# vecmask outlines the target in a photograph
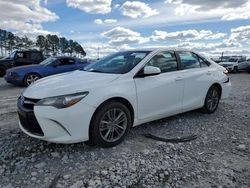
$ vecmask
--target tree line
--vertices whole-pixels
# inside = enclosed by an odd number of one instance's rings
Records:
[[[0,29],[0,56],[3,56],[11,53],[12,51],[17,50],[39,49],[41,51],[46,55],[57,55],[64,54],[74,56],[85,56],[86,54],[82,46],[77,42],[73,40],[69,40],[64,37],[60,37],[54,34],[49,34],[45,36],[41,35],[37,36],[35,40],[32,40],[26,36],[22,37],[16,35],[11,32],[9,32],[5,30]]]

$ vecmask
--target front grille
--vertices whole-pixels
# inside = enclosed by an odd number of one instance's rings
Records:
[[[24,97],[23,97],[22,101],[23,99],[23,107],[27,109],[33,110],[34,109],[34,105],[40,100],[38,99],[32,99]]]
[[[27,100],[27,98],[20,97],[18,100],[18,114],[20,122],[23,128],[29,132],[36,135],[43,136],[44,136],[44,134],[35,116],[33,109],[36,100],[38,99],[29,99]],[[30,101],[30,103],[25,103],[24,101]]]
[[[44,134],[35,116],[33,112],[31,112],[26,114],[26,117],[24,116],[20,113],[18,113],[20,122],[22,124],[23,128],[27,130],[29,132],[36,135],[43,136],[44,136]]]

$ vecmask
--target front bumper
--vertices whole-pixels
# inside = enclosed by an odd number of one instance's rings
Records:
[[[7,83],[10,83],[16,85],[23,85],[23,82],[21,78],[20,77],[6,76],[4,77]]]
[[[221,84],[222,88],[222,92],[221,99],[224,99],[229,97],[231,90],[231,82],[229,78],[228,79],[228,80]]]
[[[75,143],[89,140],[89,127],[92,116],[95,110],[95,107],[89,105],[81,101],[78,103],[68,108],[60,109],[48,106],[36,106],[32,109],[24,109],[21,102],[21,99],[18,100],[19,126],[23,132],[32,137],[50,142],[59,143]],[[40,127],[41,131],[39,135],[37,127]],[[37,129],[34,131],[34,127]],[[33,113],[33,119],[32,116]]]

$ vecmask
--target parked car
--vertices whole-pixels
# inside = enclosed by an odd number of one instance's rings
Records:
[[[2,59],[0,59],[0,77],[2,77],[6,74],[6,70],[10,68],[20,66],[34,64],[38,64],[44,60],[45,59],[43,56],[42,52],[35,50],[27,50],[25,51],[16,51],[12,52],[10,56]]]
[[[14,68],[9,69],[6,74],[5,79],[8,83],[11,83],[17,85],[23,85],[28,86],[39,79],[50,75],[62,73],[72,71],[83,68],[84,67],[89,64],[87,61],[81,59],[70,57],[50,57],[39,64],[37,65],[32,65],[22,66]]]
[[[248,66],[246,59],[246,58],[233,57],[229,59],[228,62],[224,62],[218,63],[222,66],[226,68],[229,72],[233,72],[235,73],[241,70],[246,70],[247,68],[247,64]]]
[[[42,79],[29,86],[18,99],[18,111],[20,122],[20,127],[23,132],[32,137],[52,142],[61,143],[74,143],[84,141],[104,147],[108,147],[113,146],[121,142],[131,127],[147,122],[170,116],[192,110],[202,108],[204,112],[211,114],[216,111],[219,104],[220,99],[227,97],[229,94],[231,84],[226,69],[209,60],[204,57],[190,51],[167,49],[156,49],[134,50],[118,52],[108,56],[88,66],[81,70]]]
[[[248,59],[247,62],[247,69],[246,69],[249,74],[250,72],[250,59]]]

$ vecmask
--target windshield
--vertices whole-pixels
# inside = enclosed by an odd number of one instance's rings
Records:
[[[53,64],[57,59],[52,57],[46,59],[39,64],[43,65],[48,66]]]
[[[105,57],[102,59],[94,63],[89,65],[84,68],[85,71],[94,72],[108,73],[117,74],[123,74],[128,72],[131,70],[142,60],[151,52],[149,51],[126,51],[124,52],[118,52]]]
[[[9,56],[1,58],[4,59],[14,59],[16,52],[17,51],[13,51]]]
[[[232,58],[228,60],[230,61],[228,62],[237,62],[238,60],[239,59]]]
[[[16,52],[15,51],[11,53],[9,57],[12,59],[14,59]]]

